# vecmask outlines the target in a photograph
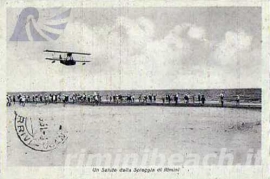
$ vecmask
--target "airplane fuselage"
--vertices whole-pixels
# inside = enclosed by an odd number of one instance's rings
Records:
[[[68,66],[76,65],[76,61],[72,60],[60,60],[60,63],[65,65]]]

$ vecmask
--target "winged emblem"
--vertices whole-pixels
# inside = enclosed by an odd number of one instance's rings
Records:
[[[13,33],[11,37],[10,36],[10,41],[48,41],[57,40],[63,32],[67,25],[71,11],[71,8],[67,9],[61,8],[54,8],[53,10],[52,17],[46,18],[41,17],[38,8],[29,7],[24,9],[23,9],[18,18],[18,20]]]

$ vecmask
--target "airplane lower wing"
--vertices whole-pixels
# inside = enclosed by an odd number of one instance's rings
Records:
[[[64,57],[64,59],[54,58],[44,58],[47,60],[57,61],[66,60]]]
[[[56,61],[60,61],[67,60],[67,58],[61,58],[63,59],[57,58],[44,58],[47,60]],[[90,62],[92,61],[90,61],[76,60],[72,60],[79,63],[85,63],[83,64]]]
[[[87,63],[92,61],[86,61],[74,60],[76,62],[83,63]]]

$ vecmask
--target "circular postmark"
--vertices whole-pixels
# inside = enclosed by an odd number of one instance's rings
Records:
[[[52,119],[51,121],[41,118],[36,119],[33,123],[32,118],[20,115],[15,111],[14,110],[15,118],[14,122],[15,126],[15,129],[18,137],[23,144],[28,147],[36,151],[40,151],[44,152],[49,151],[56,149],[59,145],[64,143],[67,139],[67,131],[64,130],[62,125],[57,125],[59,124],[52,123]]]

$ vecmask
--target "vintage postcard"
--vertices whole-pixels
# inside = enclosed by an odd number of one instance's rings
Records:
[[[34,1],[24,2],[8,1],[3,4],[1,47],[3,54],[3,101],[2,105],[4,109],[1,145],[1,173],[4,178],[196,178],[267,178],[269,169],[268,165],[269,107],[268,97],[269,85],[269,63],[267,49],[269,28],[268,21],[268,3],[263,1],[226,1],[219,3],[204,1],[183,2],[179,1],[114,1],[108,2],[80,1]]]

